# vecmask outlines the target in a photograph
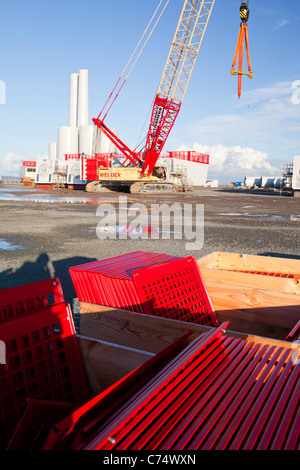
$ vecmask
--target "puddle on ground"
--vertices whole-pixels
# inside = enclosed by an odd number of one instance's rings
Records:
[[[53,203],[58,202],[82,204],[94,204],[115,203],[119,203],[119,196],[113,197],[107,197],[104,199],[95,198],[91,198],[69,197],[41,195],[38,196],[34,195],[29,195],[19,196],[14,194],[4,193],[0,193],[0,200],[7,201],[34,202],[41,203],[39,202],[48,203]]]
[[[278,215],[266,214],[238,213],[219,213],[216,215],[227,216],[238,216],[245,217],[262,218],[266,218],[272,220],[283,220],[296,221],[300,221],[300,216],[298,215]]]
[[[131,236],[152,235],[172,235],[170,234],[178,235],[176,234],[182,235],[182,232],[173,229],[168,230],[163,230],[159,227],[155,226],[144,226],[136,225],[138,226],[130,225],[127,226],[123,225],[112,225],[107,224],[107,225],[102,227],[97,225],[96,232],[100,235],[122,235],[127,236],[127,235]],[[89,231],[94,231],[96,227],[91,227]]]
[[[0,251],[5,251],[3,250],[11,251],[15,251],[24,249],[24,247],[18,245],[14,245],[2,238],[0,238]]]
[[[0,192],[16,192],[27,191],[31,191],[36,188],[32,187],[16,188],[1,188],[0,186]]]

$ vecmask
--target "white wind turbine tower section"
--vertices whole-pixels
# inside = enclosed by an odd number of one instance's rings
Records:
[[[79,74],[77,73],[72,73],[70,79],[70,93],[69,114],[69,127],[77,127],[77,119],[78,97],[78,84]]]

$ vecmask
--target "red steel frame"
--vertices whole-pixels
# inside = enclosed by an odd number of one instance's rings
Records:
[[[143,175],[146,171],[150,176],[157,161],[157,160],[161,153],[165,143],[174,124],[181,107],[182,103],[170,98],[165,98],[157,94],[154,102],[149,129],[147,136],[147,139],[144,151],[143,164]]]
[[[130,150],[128,146],[123,142],[105,125],[103,121],[98,118],[93,120],[94,124],[98,126],[101,130],[133,165],[141,168],[141,176],[146,173],[151,175],[157,160],[162,151],[165,143],[174,124],[181,107],[181,103],[173,99],[161,97],[158,93],[154,102],[146,144],[144,150],[140,153]]]
[[[92,119],[94,123],[110,140],[121,152],[126,158],[126,159],[130,161],[134,166],[139,167],[141,166],[141,163],[137,153],[133,151],[119,138],[105,125],[103,121],[98,118],[94,118]]]

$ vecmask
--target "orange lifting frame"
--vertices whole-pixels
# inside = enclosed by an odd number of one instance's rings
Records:
[[[242,79],[242,75],[248,75],[252,80],[253,74],[251,68],[248,39],[248,27],[246,23],[242,22],[240,26],[239,34],[237,44],[233,61],[232,65],[231,74],[233,75],[238,74],[238,96],[240,99],[241,93]],[[247,56],[248,68],[248,72],[242,72],[243,64],[243,54],[244,42],[246,46]],[[233,70],[239,56],[238,67],[238,71]]]

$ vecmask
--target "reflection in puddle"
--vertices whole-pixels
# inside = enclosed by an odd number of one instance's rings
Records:
[[[15,192],[24,191],[22,192],[27,191],[31,191],[36,188],[32,187],[20,188],[1,188],[0,186],[0,192]]]
[[[252,217],[255,218],[266,218],[272,220],[285,220],[296,221],[300,220],[300,216],[298,215],[274,215],[266,213],[267,214],[263,214],[239,213],[219,213],[216,215],[229,216]]]
[[[114,197],[102,199],[94,198],[85,198],[81,199],[80,197],[65,197],[42,195],[37,196],[35,195],[29,195],[19,196],[14,194],[4,193],[0,193],[0,200],[9,201],[34,202],[41,203],[39,202],[48,203],[63,202],[67,203],[88,204],[119,203],[119,197]]]
[[[1,238],[0,239],[0,252],[1,250],[5,250],[14,251],[24,249],[24,247],[16,245],[14,245],[6,241],[5,239]]]

